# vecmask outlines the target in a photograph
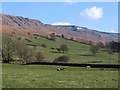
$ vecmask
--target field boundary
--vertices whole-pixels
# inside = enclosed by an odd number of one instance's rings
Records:
[[[28,62],[30,63],[26,63],[26,65],[40,65],[38,64],[45,65],[55,65],[64,66],[68,66],[81,67],[85,67],[90,66],[92,68],[120,68],[120,64],[87,64],[73,63],[60,63],[46,62]]]
[[[2,88],[2,90],[119,90],[119,88]]]

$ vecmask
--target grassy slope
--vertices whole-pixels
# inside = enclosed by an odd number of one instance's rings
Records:
[[[46,88],[44,87],[49,88],[117,88],[118,86],[118,71],[111,70],[107,69],[108,70],[93,69],[89,69],[77,67],[65,67],[67,68],[63,71],[57,71],[56,69],[61,66],[57,66],[39,65],[31,65],[25,66],[13,64],[3,64],[3,88]]]
[[[67,70],[58,72],[56,69],[61,66],[53,66],[37,65],[33,65],[23,66],[15,64],[3,64],[3,79],[2,84],[3,82],[3,87],[8,88],[26,88],[24,87],[31,88],[40,88],[44,87],[55,88],[53,87],[64,88],[68,87],[71,88],[88,88],[88,87],[92,88],[96,87],[96,88],[100,87],[104,88],[105,87],[113,87],[113,88],[117,87],[118,83],[118,72],[116,71],[108,70],[90,69],[83,68],[77,67],[66,67],[66,69]],[[43,48],[39,46],[36,50],[40,51],[45,55],[45,59],[49,61],[51,61],[55,58],[61,55],[67,55],[71,58],[70,62],[89,63],[87,62],[100,60],[104,61],[101,63],[108,63],[109,61],[108,56],[105,51],[99,50],[99,51],[97,55],[93,57],[91,56],[79,56],[78,53],[89,54],[90,54],[89,50],[90,46],[89,45],[81,44],[75,42],[62,39],[58,39],[56,42],[52,41],[42,38],[38,38],[40,39],[34,39],[32,40],[34,44],[40,45],[44,42],[47,46],[47,48]],[[67,44],[70,50],[70,51],[64,54],[60,53],[52,53],[51,51],[51,47],[57,48],[62,44]],[[111,63],[117,63],[118,58],[117,55],[118,54],[113,54],[110,60]]]
[[[100,49],[96,56],[82,56],[78,55],[79,53],[84,54],[91,54],[90,50],[89,52],[90,46],[91,45],[87,45],[78,43],[68,40],[58,38],[56,41],[51,41],[43,38],[39,38],[37,39],[33,39],[33,42],[31,42],[39,46],[37,48],[37,50],[39,50],[45,55],[45,59],[48,60],[52,61],[53,59],[59,56],[63,55],[67,55],[71,58],[70,62],[73,62],[86,63],[94,61],[103,61],[98,63],[109,63],[109,55],[106,53],[108,52],[102,51],[104,49]],[[61,44],[65,44],[68,45],[69,49],[70,50],[66,53],[65,54],[61,53],[54,53],[50,51],[54,51],[56,50],[51,50],[52,47],[56,48],[60,47]],[[110,59],[110,63],[118,63],[118,55],[117,53],[113,53],[115,54],[111,55]],[[47,48],[43,48],[38,45],[40,45],[43,43],[47,45]]]

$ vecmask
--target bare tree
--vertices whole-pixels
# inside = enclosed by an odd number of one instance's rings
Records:
[[[91,45],[90,50],[93,55],[97,55],[96,54],[98,50],[99,49],[97,45]]]
[[[12,59],[13,54],[15,51],[15,39],[14,39],[10,37],[3,37],[2,42],[2,51],[1,49],[2,55],[2,61],[6,63],[10,63],[10,62]]]
[[[69,62],[70,58],[67,56],[60,56],[56,58],[52,61],[55,63],[65,63]]]
[[[114,52],[110,49],[108,49],[107,52],[109,55],[109,65],[110,63],[110,58],[112,57],[110,57]]]
[[[64,45],[64,44],[60,46],[60,49],[63,53],[68,51],[69,50],[67,45]]]
[[[44,61],[44,57],[42,53],[41,52],[37,52],[35,56],[37,62],[40,62]]]
[[[29,47],[30,46],[27,46],[25,41],[20,41],[16,43],[17,51],[18,54],[21,61],[21,64],[25,64],[31,60],[33,59],[34,51],[34,49]]]

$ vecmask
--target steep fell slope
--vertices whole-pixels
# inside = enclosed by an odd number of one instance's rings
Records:
[[[1,17],[2,15],[2,32],[5,33],[10,34],[14,34],[18,36],[27,35],[29,34],[29,37],[31,34],[31,36],[35,34],[42,35],[40,36],[45,36],[50,37],[48,36],[52,33],[55,33],[56,36],[61,36],[63,34],[65,38],[69,39],[72,38],[77,41],[80,42],[91,42],[96,43],[100,42],[105,43],[109,41],[118,41],[118,34],[114,33],[112,33],[100,32],[95,30],[89,29],[85,27],[73,26],[64,26],[60,25],[58,26],[54,26],[46,24],[43,23],[38,20],[26,18],[18,16],[13,16],[4,14],[0,14]]]

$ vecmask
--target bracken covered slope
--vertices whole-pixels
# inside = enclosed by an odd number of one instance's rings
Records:
[[[42,23],[41,21],[33,19],[26,18],[19,16],[15,16],[3,14],[0,14],[0,15],[2,18],[2,32],[8,34],[15,34],[17,36],[22,36],[22,35],[26,36],[28,35],[32,37],[33,36],[36,34],[38,35],[45,36],[50,37],[48,36],[52,33],[55,33],[56,36],[61,36],[63,34],[65,38],[69,38],[68,39],[72,38],[77,41],[80,42],[92,42],[96,43],[100,42],[105,43],[109,41],[118,41],[118,34],[116,33],[110,33],[102,32],[86,28],[87,27],[73,26],[64,26],[60,25],[58,26],[54,26]]]

